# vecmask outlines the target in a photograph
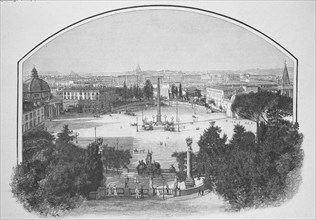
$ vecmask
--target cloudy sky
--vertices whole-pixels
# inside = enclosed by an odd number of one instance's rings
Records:
[[[138,64],[145,70],[160,70],[164,69],[175,70],[241,70],[253,68],[283,68],[285,59],[289,66],[293,66],[292,62],[280,51],[262,39],[238,26],[214,17],[191,12],[172,10],[143,10],[121,13],[104,17],[84,24],[71,30],[49,42],[23,63],[23,72],[30,72],[34,64],[39,71],[58,71],[63,73],[76,72],[116,72],[134,70]]]

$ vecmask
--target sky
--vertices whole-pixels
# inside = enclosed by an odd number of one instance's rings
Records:
[[[214,70],[242,70],[255,68],[264,69],[284,67],[284,61],[288,62],[288,66],[294,66],[287,56],[276,48],[258,36],[234,24],[212,16],[185,11],[173,10],[156,10],[152,9],[120,13],[103,17],[74,28],[55,38],[42,47],[23,63],[23,72],[29,74],[34,64],[39,71],[56,71],[67,74],[72,71],[83,73],[113,72],[132,71],[139,64],[142,70],[176,70],[191,71]]]

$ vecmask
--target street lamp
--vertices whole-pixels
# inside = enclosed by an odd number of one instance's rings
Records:
[[[136,116],[136,132],[138,132],[138,116]]]

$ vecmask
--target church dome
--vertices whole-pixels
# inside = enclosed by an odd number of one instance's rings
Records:
[[[38,75],[36,68],[34,67],[32,70],[32,75],[31,79],[26,80],[23,84],[23,88],[24,98],[29,99],[44,99],[49,97],[51,91],[49,86],[47,82],[42,79],[39,78]]]

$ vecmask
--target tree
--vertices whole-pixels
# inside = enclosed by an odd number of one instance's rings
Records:
[[[70,139],[65,135],[60,135],[60,140],[56,145],[51,142],[52,138],[48,132],[40,131],[39,139],[46,137],[47,144],[44,148],[43,142],[38,142],[36,134],[24,139],[26,145],[32,143],[34,149],[43,149],[38,152],[34,151],[28,151],[27,160],[23,160],[15,169],[11,184],[13,194],[23,205],[28,211],[34,211],[44,215],[58,215],[62,212],[76,207],[79,203],[82,193],[81,191],[85,186],[88,176],[84,165],[85,159],[85,150],[76,146],[72,143],[66,141]],[[67,131],[67,127],[65,127],[64,131]]]
[[[94,143],[89,145],[87,149],[81,148],[70,142],[69,129],[65,125],[63,130],[59,135],[59,141],[54,144],[52,135],[45,131],[40,131],[23,136],[23,147],[27,146],[28,150],[24,151],[23,162],[15,167],[11,185],[11,190],[15,198],[29,211],[33,211],[43,215],[59,216],[65,212],[78,206],[83,197],[87,197],[90,191],[96,190],[99,186],[103,177],[103,168],[98,151],[98,146]]]
[[[268,114],[266,128],[265,132],[260,143],[256,143],[256,137],[252,132],[246,131],[244,127],[239,125],[235,125],[233,137],[227,144],[224,137],[220,139],[220,129],[211,125],[204,133],[201,137],[199,142],[200,150],[199,154],[208,157],[205,159],[198,159],[198,164],[206,166],[205,186],[210,189],[215,191],[227,201],[233,210],[239,210],[243,208],[258,207],[269,205],[276,205],[281,201],[285,201],[293,196],[298,187],[300,177],[299,172],[302,165],[303,157],[303,153],[301,146],[303,136],[298,131],[298,125],[290,122],[280,117],[273,114]],[[272,111],[269,108],[268,112]]]
[[[109,147],[106,145],[103,146],[102,157],[102,162],[106,169],[106,173],[108,170],[108,168],[115,168],[118,173],[118,169],[124,166],[129,164],[132,157],[129,150],[117,150],[113,147]]]
[[[206,176],[205,180],[205,184],[209,189],[213,189],[215,180],[218,175],[220,175],[222,163],[222,159],[220,156],[226,152],[226,146],[225,144],[227,140],[227,135],[220,136],[221,132],[221,129],[213,123],[211,123],[210,127],[205,130],[201,136],[198,144],[200,148],[199,153],[200,159],[204,155],[204,161],[199,160],[199,167],[204,167]]]
[[[181,99],[183,95],[182,90],[182,86],[180,82],[179,87],[179,96]]]
[[[58,137],[56,141],[58,143],[67,143],[73,140],[76,137],[73,135],[71,135],[73,132],[69,130],[68,125],[64,125],[62,130],[61,132],[57,134],[57,138]]]
[[[153,98],[153,86],[150,80],[146,80],[145,85],[143,89],[144,91],[144,95],[147,99],[148,100]]]
[[[122,98],[126,101],[128,97],[128,90],[126,84],[126,82],[124,81],[122,93]]]
[[[266,91],[259,91],[261,92],[253,93],[253,92],[246,94],[241,94],[237,95],[231,107],[231,110],[236,113],[240,116],[244,118],[255,122],[257,127],[256,132],[257,142],[261,141],[259,140],[260,135],[260,121],[266,121],[265,116],[265,114],[269,108],[270,108],[277,103],[277,95],[274,93]]]
[[[49,155],[53,149],[53,144],[54,136],[47,132],[43,130],[38,130],[29,133],[25,135],[23,135],[23,146],[22,153],[23,161],[44,160],[45,160],[46,155]]]
[[[99,154],[99,149],[100,145],[93,142],[94,143],[89,144],[86,153],[85,167],[86,167],[88,175],[88,183],[83,194],[87,196],[91,191],[96,191],[101,184],[101,183],[103,179],[103,164],[101,158],[102,156],[100,152]]]
[[[178,87],[176,86],[174,86],[174,93],[176,99],[178,96]]]

